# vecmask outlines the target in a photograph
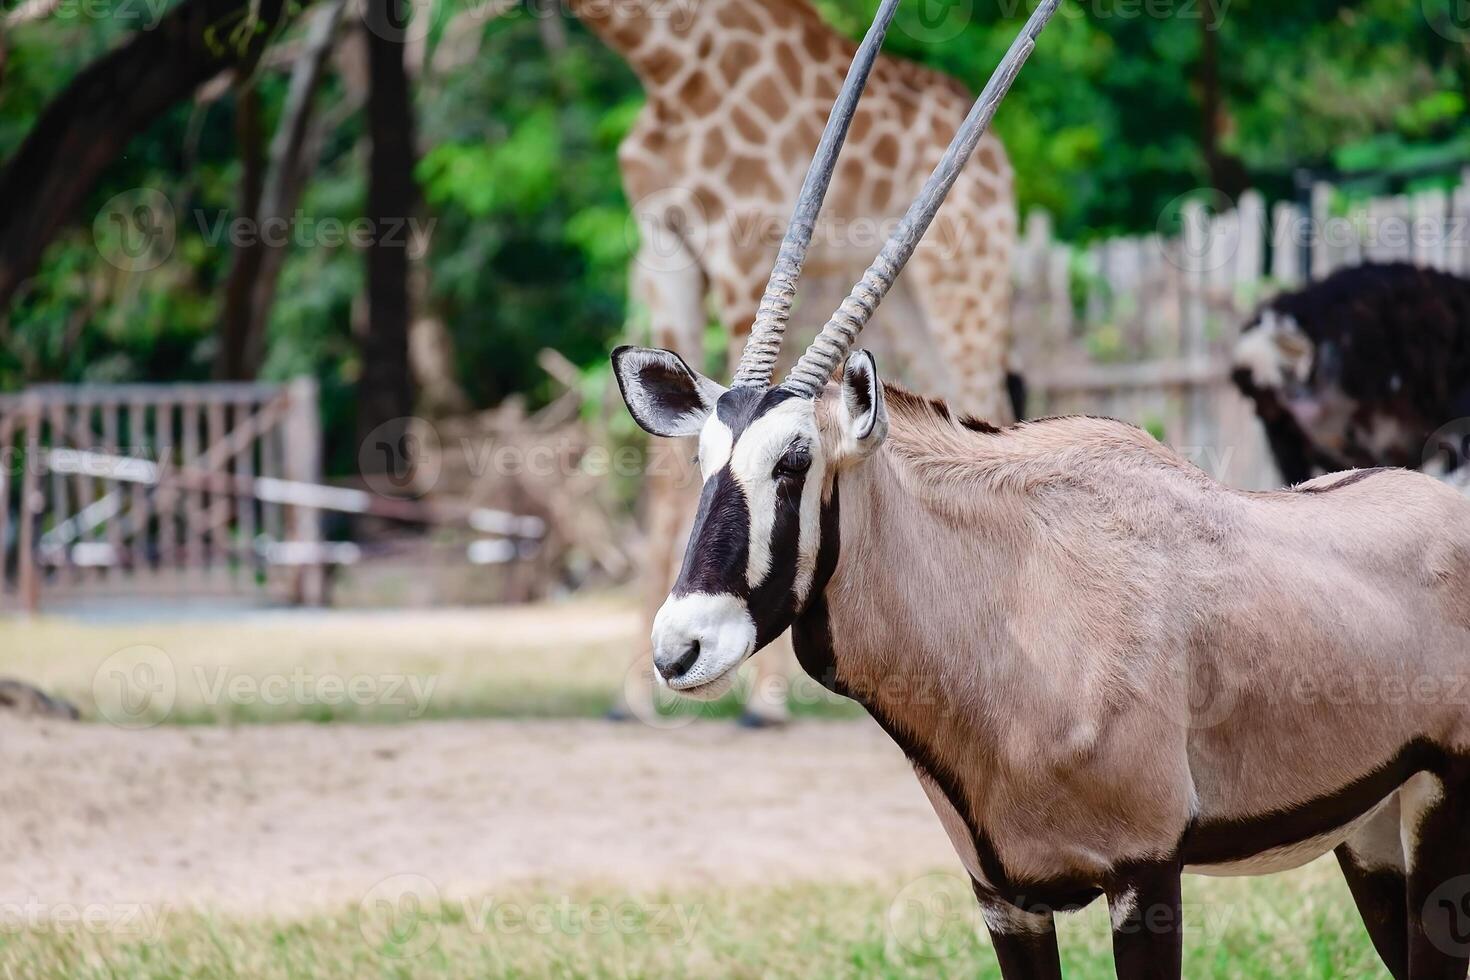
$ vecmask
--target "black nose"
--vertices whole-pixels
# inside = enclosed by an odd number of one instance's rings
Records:
[[[657,663],[656,665],[661,675],[667,680],[675,680],[687,673],[693,666],[698,659],[700,652],[700,645],[698,640],[692,640],[678,659],[671,663]]]

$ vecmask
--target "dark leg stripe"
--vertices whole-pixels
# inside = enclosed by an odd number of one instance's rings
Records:
[[[1234,819],[1196,822],[1186,833],[1182,845],[1185,865],[1208,865],[1229,863],[1253,857],[1275,848],[1304,841],[1339,829],[1366,813],[1419,771],[1444,772],[1449,762],[1445,752],[1427,741],[1417,740],[1407,745],[1390,761],[1338,791],[1287,810]]]

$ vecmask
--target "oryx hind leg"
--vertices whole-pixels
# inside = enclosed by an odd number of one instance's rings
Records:
[[[1401,789],[1401,828],[1407,864],[1408,950],[1408,977],[1412,980],[1464,979],[1470,969],[1470,760],[1450,760],[1439,774],[1419,773]]]
[[[1358,910],[1378,954],[1391,975],[1399,980],[1408,976],[1408,918],[1406,864],[1402,841],[1400,800],[1397,791],[1334,850]]]

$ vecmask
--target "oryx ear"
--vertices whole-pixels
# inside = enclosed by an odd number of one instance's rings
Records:
[[[885,439],[888,429],[888,420],[882,389],[873,355],[865,350],[856,350],[849,356],[844,367],[841,388],[842,399],[846,414],[847,436],[859,456],[865,456],[877,449]]]
[[[612,352],[613,369],[626,405],[635,422],[646,431],[656,436],[675,437],[697,434],[719,398],[727,389],[690,368],[677,354],[667,350],[621,346]]]

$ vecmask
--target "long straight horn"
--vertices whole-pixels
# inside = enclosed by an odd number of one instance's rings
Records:
[[[1034,48],[1039,35],[1062,0],[1041,0],[968,114],[945,153],[900,224],[856,286],[839,307],[793,369],[783,386],[807,397],[815,397],[839,365],[913,253],[993,117],[999,105]]]
[[[857,51],[832,110],[807,173],[733,381],[735,387],[764,387],[769,384],[782,342],[804,260],[841,149],[868,78],[898,4],[898,0],[883,0],[869,29]]]

